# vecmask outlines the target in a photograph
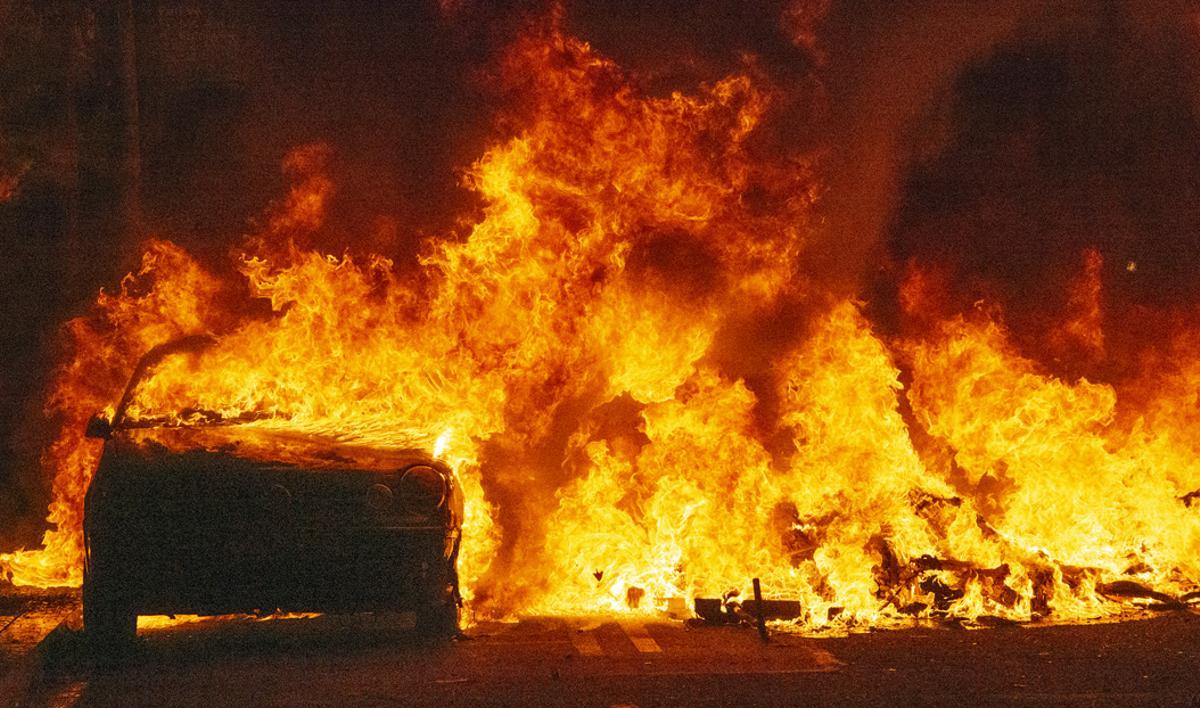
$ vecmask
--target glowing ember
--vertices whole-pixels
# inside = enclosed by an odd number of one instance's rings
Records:
[[[135,362],[147,349],[185,334],[213,333],[214,348],[166,361],[129,405],[132,418],[195,425],[234,421],[245,429],[311,433],[378,446],[419,444],[457,468],[468,498],[461,577],[477,612],[655,610],[695,597],[743,595],[757,576],[772,595],[801,600],[805,626],[883,624],[926,615],[1080,618],[1120,612],[1129,598],[1161,602],[1195,592],[1200,576],[1200,412],[1200,332],[1179,327],[1171,349],[1121,386],[1056,378],[1014,346],[998,311],[985,305],[968,315],[944,312],[937,277],[914,264],[900,298],[913,331],[893,341],[876,334],[857,301],[822,291],[804,263],[816,187],[808,161],[755,149],[756,131],[771,107],[772,93],[744,74],[662,99],[640,95],[620,69],[581,42],[550,29],[531,33],[506,57],[505,73],[524,78],[526,128],[479,159],[467,178],[487,207],[467,237],[426,243],[418,276],[405,275],[385,258],[324,254],[303,247],[333,195],[322,146],[302,147],[284,161],[295,187],[240,256],[241,282],[222,282],[169,241],[150,242],[140,270],[68,328],[74,350],[46,407],[62,428],[46,459],[55,493],[44,548],[0,557],[16,584],[79,584],[81,502],[100,449],[82,436],[87,417],[115,404]],[[1057,352],[1099,362],[1105,355],[1100,252],[1088,251],[1077,281],[1065,284],[1067,311],[1048,345]]]

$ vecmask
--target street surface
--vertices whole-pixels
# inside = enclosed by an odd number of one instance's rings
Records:
[[[438,644],[412,636],[404,616],[334,616],[260,621],[220,619],[141,629],[142,641],[134,656],[117,666],[97,669],[67,642],[62,642],[27,704],[59,706],[236,706],[515,705],[647,706],[668,705],[1175,705],[1200,707],[1200,614],[1177,612],[1134,622],[1050,627],[1006,627],[976,631],[942,626],[809,639],[774,631],[765,646],[751,628],[701,626],[651,618],[529,618],[513,623],[484,623],[469,629],[470,639]]]

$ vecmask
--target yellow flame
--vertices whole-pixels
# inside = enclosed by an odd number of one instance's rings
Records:
[[[467,235],[426,243],[416,277],[374,254],[326,254],[302,245],[321,224],[334,187],[323,171],[327,148],[302,147],[284,161],[293,188],[247,242],[238,284],[224,283],[171,243],[157,240],[118,293],[102,293],[93,314],[67,324],[73,348],[47,406],[63,426],[47,457],[56,492],[43,549],[0,556],[15,583],[44,585],[79,583],[81,501],[100,451],[81,435],[87,416],[115,403],[138,357],[157,344],[200,331],[217,335],[213,349],[167,359],[131,400],[129,415],[194,428],[187,444],[204,445],[213,421],[238,424],[223,435],[260,431],[384,447],[423,447],[454,466],[468,500],[460,574],[475,611],[652,611],[700,596],[737,597],[758,576],[770,594],[801,600],[804,626],[881,625],[929,615],[1080,618],[1120,612],[1140,586],[1177,597],[1196,589],[1200,570],[1200,473],[1200,330],[1181,325],[1140,374],[1119,385],[1058,378],[1018,351],[995,308],[942,316],[937,277],[916,265],[899,297],[906,317],[929,325],[892,340],[875,332],[858,302],[815,289],[804,259],[815,186],[809,161],[756,144],[773,95],[745,74],[663,97],[644,96],[615,64],[553,27],[532,32],[506,55],[504,73],[521,81],[523,128],[484,153],[467,178],[486,206]],[[1100,252],[1087,252],[1079,280],[1064,285],[1068,307],[1053,346],[1095,361],[1106,357]],[[238,288],[270,307],[256,316]]]

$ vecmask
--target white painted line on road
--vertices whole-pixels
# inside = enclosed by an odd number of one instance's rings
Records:
[[[49,708],[73,708],[79,701],[88,684],[84,681],[72,681],[47,699],[45,705]]]
[[[569,631],[571,642],[577,651],[583,656],[599,656],[604,653],[595,635],[590,631],[580,631]]]
[[[811,653],[815,664],[822,670],[833,671],[845,665],[832,654],[826,650],[814,647],[808,647]]]
[[[661,653],[662,649],[657,643],[648,633],[644,625],[640,623],[629,621],[622,621],[618,623],[639,653]]]

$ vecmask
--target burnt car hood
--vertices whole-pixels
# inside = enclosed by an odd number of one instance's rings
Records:
[[[306,469],[391,471],[413,464],[432,462],[432,456],[412,439],[399,438],[386,444],[366,444],[344,437],[281,430],[251,425],[225,425],[221,426],[194,426],[131,428],[116,431],[106,445],[106,453],[160,460],[171,455],[191,456],[205,454],[239,459],[252,464],[293,466]]]
[[[203,428],[162,428],[121,430],[107,441],[91,492],[107,499],[106,505],[119,504],[134,512],[156,516],[156,506],[229,509],[251,503],[269,513],[275,505],[283,504],[292,516],[306,520],[323,519],[337,525],[460,527],[464,500],[451,468],[416,447],[368,446],[322,436],[265,430],[246,425]],[[448,497],[435,515],[418,518],[404,513],[400,508],[374,509],[366,503],[369,488],[379,485],[394,486],[406,469],[418,465],[431,466],[443,472],[449,482]],[[256,515],[255,508],[246,508],[244,514]]]

